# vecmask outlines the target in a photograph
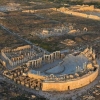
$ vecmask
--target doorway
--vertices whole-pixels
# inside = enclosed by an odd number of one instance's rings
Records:
[[[68,90],[70,90],[70,86],[68,86]]]

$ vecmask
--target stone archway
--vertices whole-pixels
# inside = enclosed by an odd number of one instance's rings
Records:
[[[83,31],[87,32],[88,29],[85,27],[84,27]]]

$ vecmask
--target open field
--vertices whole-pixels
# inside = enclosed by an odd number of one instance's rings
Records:
[[[30,1],[23,2],[22,0],[20,1],[16,1],[14,2],[18,3],[20,10],[13,11],[9,11],[3,12],[2,13],[0,16],[1,17],[0,22],[3,25],[24,38],[31,41],[33,43],[51,52],[56,50],[60,50],[63,49],[68,48],[72,49],[83,45],[87,45],[87,43],[90,43],[94,41],[98,38],[100,37],[100,33],[99,35],[100,30],[99,25],[100,27],[100,22],[98,21],[91,20],[79,17],[77,17],[70,15],[65,14],[60,12],[54,11],[52,9],[48,9],[50,8],[59,7],[61,5],[58,3],[47,2],[44,0],[43,2],[39,2],[39,0],[35,0],[34,2],[30,0]],[[77,36],[65,33],[67,34],[60,36],[54,36],[43,39],[42,39],[35,34],[39,34],[45,29],[54,29],[58,27],[69,26],[72,25],[76,30],[79,29],[80,31]],[[71,45],[71,46],[66,45],[67,43],[62,44],[66,39],[70,39],[76,43],[75,45]],[[85,27],[89,30],[86,33],[82,34],[81,34],[84,27]],[[37,10],[33,13],[29,12],[22,12],[26,10]],[[9,5],[7,4],[6,0],[5,0],[5,4]]]
[[[0,27],[0,49],[4,48],[5,47],[14,47],[22,45],[23,45],[27,44],[17,38],[8,33]]]

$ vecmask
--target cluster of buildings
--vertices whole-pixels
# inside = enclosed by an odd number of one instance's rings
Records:
[[[56,28],[48,29],[43,29],[41,33],[39,33],[35,34],[41,38],[45,38],[55,36],[61,36],[66,34],[77,35],[81,34],[88,31],[89,30],[85,27],[82,29],[84,30],[76,29],[71,25],[66,26],[64,28],[64,26]]]
[[[30,69],[26,66],[28,65],[23,65],[10,71],[4,71],[4,73],[3,74],[8,78],[14,81],[15,83],[20,84],[29,88],[38,90],[42,88],[42,81],[44,80],[32,78],[26,75],[26,74],[29,70]]]
[[[22,46],[14,49],[9,48],[5,48],[1,50],[1,58],[6,60],[4,61],[6,62],[2,61],[4,66],[5,63],[5,67],[11,68],[15,68],[14,67],[26,62],[33,59],[37,59],[39,57],[37,56],[42,56],[44,52],[42,49],[38,49],[38,47],[28,45],[24,45],[26,46]]]
[[[62,52],[58,51],[56,51],[52,53],[46,53],[39,48],[37,48],[32,45],[25,45],[27,46],[23,46],[16,48],[13,49],[9,48],[5,48],[1,50],[1,61],[2,65],[6,67],[9,70],[4,71],[4,73],[3,74],[8,78],[14,81],[18,84],[28,87],[32,89],[46,91],[63,91],[70,90],[82,87],[92,82],[98,76],[99,66],[97,63],[96,58],[95,51],[90,48],[86,48],[83,52],[79,53],[76,55],[66,55]],[[79,66],[77,60],[72,58],[76,58],[80,59],[80,56],[82,60],[83,60],[88,62],[84,62],[80,61],[82,66]],[[57,60],[57,64],[55,67],[54,64]],[[17,63],[15,67],[14,62],[17,61]],[[72,73],[70,72],[74,69],[74,73]],[[52,67],[48,68],[48,65]],[[42,71],[40,70],[45,69]],[[70,59],[70,61],[67,60]],[[76,63],[76,65],[73,64]],[[70,69],[70,71],[66,71],[69,70]],[[56,74],[55,72],[56,69]],[[35,56],[34,54],[35,52]],[[71,69],[72,68],[73,68],[72,70]],[[73,65],[70,65],[71,64]],[[50,70],[52,71],[49,71]],[[49,72],[51,73],[48,73]]]

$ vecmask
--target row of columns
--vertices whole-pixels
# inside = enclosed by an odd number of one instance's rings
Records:
[[[31,48],[26,47],[28,48],[19,49],[15,48],[17,49],[9,49],[11,48],[7,49],[9,48],[5,49],[0,50],[5,53],[7,53],[19,51],[27,49],[28,50],[32,48],[30,47]]]
[[[11,49],[2,49],[1,52],[7,53],[11,52]]]
[[[41,66],[42,62],[43,59],[45,63],[46,62],[51,62],[55,60],[53,59],[57,59],[61,58],[61,54],[60,51],[55,51],[57,52],[54,52],[49,55],[44,55],[44,57],[43,58],[39,58],[35,60],[29,61],[28,64],[29,62],[29,66],[37,67]]]
[[[15,66],[19,64],[27,61],[32,59],[34,59],[32,58],[37,56],[32,52],[30,52],[27,54],[24,55],[26,56],[22,55],[20,57],[16,57],[11,59],[12,60],[12,64],[9,65],[14,66]]]
[[[24,57],[31,58],[33,56],[35,56],[34,52],[30,51],[29,53],[25,53],[25,54],[20,56],[11,58],[12,61],[15,61],[23,59]]]
[[[7,60],[8,60],[8,61],[10,65],[11,67],[12,65],[12,67],[24,62],[25,62],[29,60],[33,59],[33,57],[36,57],[35,53],[34,55],[32,51],[31,51],[28,53],[24,55],[26,56],[22,55],[19,57],[11,58],[11,60],[6,56],[4,52],[1,52],[2,56]],[[44,57],[43,58],[39,58],[35,60],[33,60],[27,63],[29,63],[29,65],[31,65],[33,67],[40,67],[42,63],[42,59],[44,62],[53,62],[55,58],[56,59],[57,59],[61,58],[61,54],[60,51],[55,51],[57,52],[54,52],[49,55],[44,55]]]
[[[10,52],[14,52],[27,49],[31,49],[31,46],[29,45],[24,45],[26,46],[22,46],[14,49],[6,48],[2,49],[1,52],[8,53]]]
[[[22,55],[18,56],[20,57],[14,57],[10,59],[13,61],[21,60],[25,57]]]
[[[57,52],[54,52],[49,55],[44,55],[43,59],[45,63],[46,62],[51,62],[55,60],[53,59],[57,59],[61,58],[61,54],[60,51],[55,51]]]
[[[33,67],[37,68],[35,67],[40,67],[42,63],[42,58],[38,58],[38,59],[30,61],[28,63],[29,66],[32,66],[33,69]]]
[[[76,67],[76,73],[81,71],[82,70],[86,71],[87,69],[87,63],[85,63],[87,62],[83,63],[83,69],[79,66]]]
[[[49,55],[44,55],[42,59],[42,57],[35,60],[28,61],[27,66],[31,66],[33,69],[35,67],[36,68],[41,66],[43,61],[46,62],[50,62],[48,63],[55,61],[53,60],[61,58],[61,54],[60,51],[55,51],[57,52],[54,52]]]

